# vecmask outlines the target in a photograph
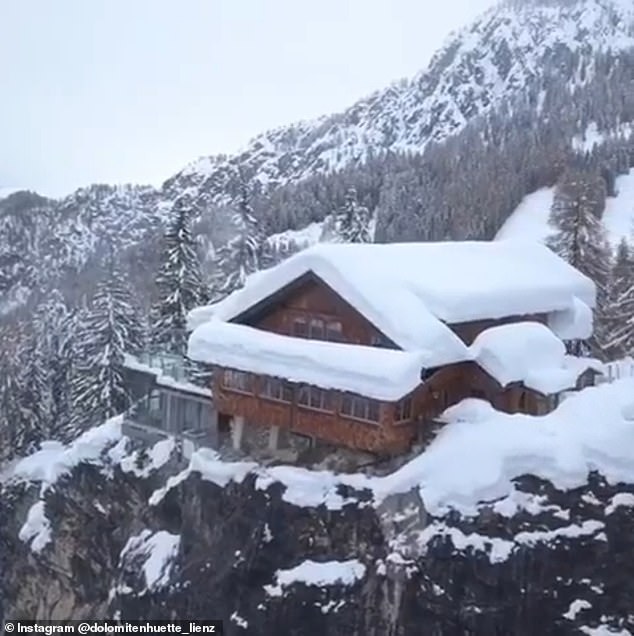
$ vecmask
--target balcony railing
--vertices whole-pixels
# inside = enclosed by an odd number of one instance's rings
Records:
[[[137,356],[138,361],[154,369],[160,370],[161,373],[181,382],[190,380],[188,372],[188,360],[183,356],[159,351],[147,350]]]
[[[138,401],[131,406],[126,413],[126,419],[154,428],[163,429],[163,418],[162,413],[158,404],[153,404],[151,398],[147,397]]]

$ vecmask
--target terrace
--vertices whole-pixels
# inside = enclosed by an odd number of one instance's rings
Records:
[[[134,405],[125,414],[123,429],[126,435],[150,444],[172,435],[182,441],[183,453],[186,458],[196,449],[203,446],[213,448],[217,446],[217,415],[213,405],[211,390],[196,382],[190,361],[183,356],[157,351],[147,351],[139,356],[127,355],[124,362],[126,381]]]

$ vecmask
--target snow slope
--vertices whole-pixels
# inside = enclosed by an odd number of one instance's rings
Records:
[[[548,221],[554,197],[554,188],[544,188],[526,196],[499,231],[495,240],[526,239],[544,241],[553,231]],[[631,241],[634,234],[634,168],[626,175],[619,176],[616,182],[617,196],[608,198],[606,204],[603,220],[610,242],[614,248],[624,237]]]
[[[526,196],[499,231],[495,240],[511,240],[515,239],[532,240],[543,242],[553,232],[548,221],[554,197],[554,188],[544,188]]]

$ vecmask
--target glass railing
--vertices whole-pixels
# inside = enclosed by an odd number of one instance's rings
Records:
[[[187,366],[187,359],[183,356],[174,354],[148,350],[140,354],[138,357],[139,362],[159,371],[164,375],[166,375],[177,381],[188,381]]]
[[[127,419],[129,419],[135,422],[156,428],[163,428],[163,418],[158,404],[152,403],[150,399],[145,398],[133,404],[128,410],[126,414]]]

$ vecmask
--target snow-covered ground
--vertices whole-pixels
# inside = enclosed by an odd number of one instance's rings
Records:
[[[544,188],[526,196],[497,234],[496,240],[521,239],[544,241],[553,231],[548,221],[554,197],[554,188]],[[634,234],[634,168],[626,175],[619,176],[616,182],[617,196],[608,198],[606,204],[603,220],[610,242],[614,247],[624,238],[631,240]]]
[[[543,188],[525,197],[497,234],[496,239],[501,240],[515,239],[532,240],[542,242],[553,232],[548,222],[554,196],[554,188]]]
[[[283,232],[271,235],[268,240],[271,245],[282,248],[295,245],[301,248],[309,247],[321,241],[323,230],[323,223],[319,222],[314,222],[304,228],[299,230],[287,230]]]

